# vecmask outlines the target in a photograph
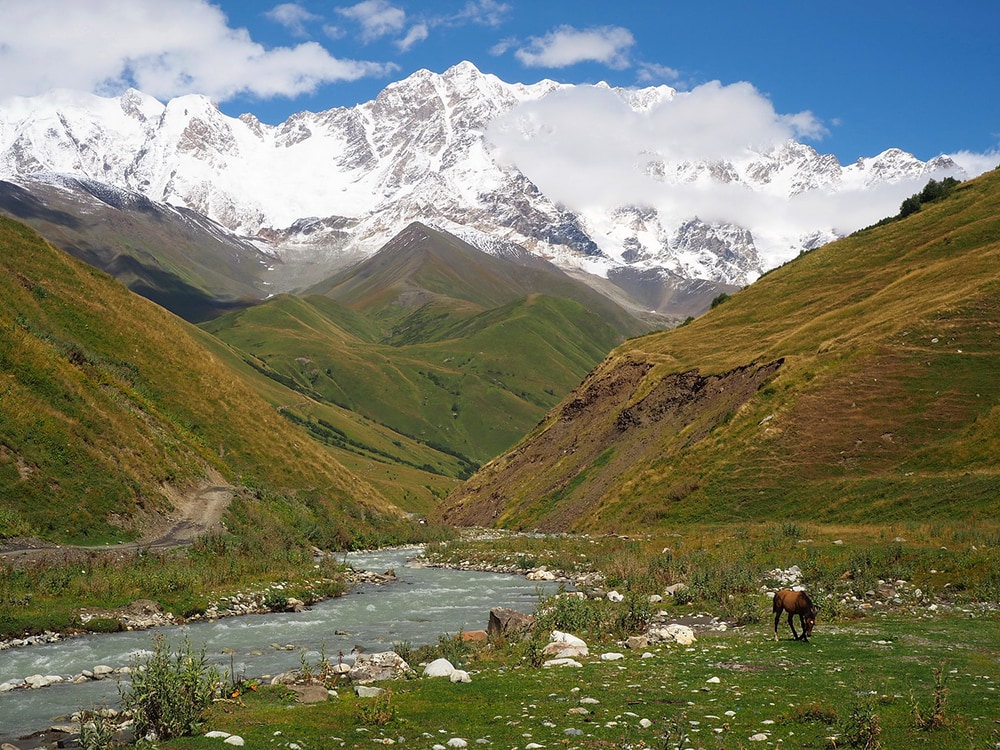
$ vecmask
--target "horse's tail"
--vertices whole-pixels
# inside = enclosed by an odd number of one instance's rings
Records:
[[[783,608],[782,598],[781,597],[780,592],[776,592],[773,598],[772,605],[772,613],[776,614],[781,612]]]

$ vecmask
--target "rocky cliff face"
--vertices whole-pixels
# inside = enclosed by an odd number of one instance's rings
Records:
[[[659,271],[736,286],[748,283],[770,266],[837,235],[837,227],[812,226],[797,235],[770,239],[767,257],[761,254],[759,232],[720,208],[712,219],[641,205],[597,205],[573,210],[546,195],[530,177],[532,165],[501,160],[489,133],[499,117],[531,139],[531,126],[515,117],[521,107],[570,88],[547,80],[533,85],[509,84],[464,62],[439,75],[425,70],[386,87],[375,100],[349,108],[299,113],[277,126],[262,123],[253,116],[227,117],[206,97],[190,95],[162,103],[133,90],[113,99],[66,92],[0,103],[0,177],[12,180],[45,172],[68,174],[139,192],[154,200],[196,210],[240,235],[256,238],[290,260],[305,260],[324,270],[370,254],[411,221],[421,220],[481,241],[484,250],[512,242],[566,267],[603,275]],[[745,158],[733,161],[672,161],[662,154],[648,154],[634,167],[654,181],[680,186],[731,185],[751,193],[781,198],[848,187],[876,187],[896,180],[958,169],[944,160],[924,163],[896,149],[846,167],[802,144],[789,142],[762,153],[747,151]],[[675,95],[667,86],[636,90],[612,90],[624,106],[637,113],[647,112]]]

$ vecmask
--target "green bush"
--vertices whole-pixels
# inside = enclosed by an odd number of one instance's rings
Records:
[[[133,717],[136,736],[140,738],[152,737],[161,740],[190,735],[197,731],[200,723],[222,683],[219,672],[207,663],[204,650],[195,655],[186,641],[183,649],[175,654],[171,653],[162,635],[154,637],[154,652],[146,659],[134,658],[131,664],[131,684],[122,691],[122,705]]]
[[[93,633],[110,633],[122,630],[122,624],[115,618],[110,618],[94,617],[85,623],[86,630]]]
[[[107,750],[116,746],[115,738],[118,731],[116,722],[109,718],[101,711],[82,712],[80,731],[79,746],[83,750]]]

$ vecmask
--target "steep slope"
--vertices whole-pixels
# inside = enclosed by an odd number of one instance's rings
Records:
[[[520,438],[576,382],[627,336],[647,328],[601,295],[538,258],[529,258],[527,266],[485,254],[450,235],[414,223],[367,262],[316,287],[334,299],[314,294],[301,298],[280,296],[258,306],[205,323],[204,328],[246,354],[247,361],[316,401],[344,408],[441,453],[427,468],[450,475],[466,475]]]
[[[1000,170],[963,184],[949,197],[900,222],[863,231],[805,255],[771,273],[686,327],[629,341],[613,353],[516,448],[485,467],[446,500],[439,517],[458,524],[493,524],[517,528],[633,530],[653,524],[786,518],[836,522],[995,517],[1000,474],[995,458],[1000,442],[1000,396],[996,379],[1000,358]]]
[[[112,275],[135,292],[194,323],[231,309],[245,306],[266,296],[266,277],[275,260],[244,239],[239,239],[211,220],[191,210],[154,202],[140,193],[117,188],[92,180],[49,175],[35,178],[22,178],[17,184],[0,180],[0,212],[29,224],[59,248]]]
[[[131,292],[111,278],[52,247],[25,225],[0,217],[0,382],[0,535],[31,533],[51,540],[118,539],[155,527],[172,509],[169,498],[218,474],[235,485],[247,484],[282,496],[319,527],[345,529],[345,537],[377,527],[380,520],[398,516],[398,510],[365,482],[338,464],[327,450],[289,423],[204,345],[205,334]]]

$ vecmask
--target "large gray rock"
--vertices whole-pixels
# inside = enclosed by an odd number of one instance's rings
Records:
[[[351,681],[356,684],[364,684],[379,681],[403,678],[413,672],[405,660],[393,651],[387,651],[370,654],[359,654],[348,674]]]
[[[523,613],[509,608],[499,607],[490,610],[487,632],[489,638],[494,639],[498,638],[521,639],[528,637],[534,628],[535,619],[532,615]]]

